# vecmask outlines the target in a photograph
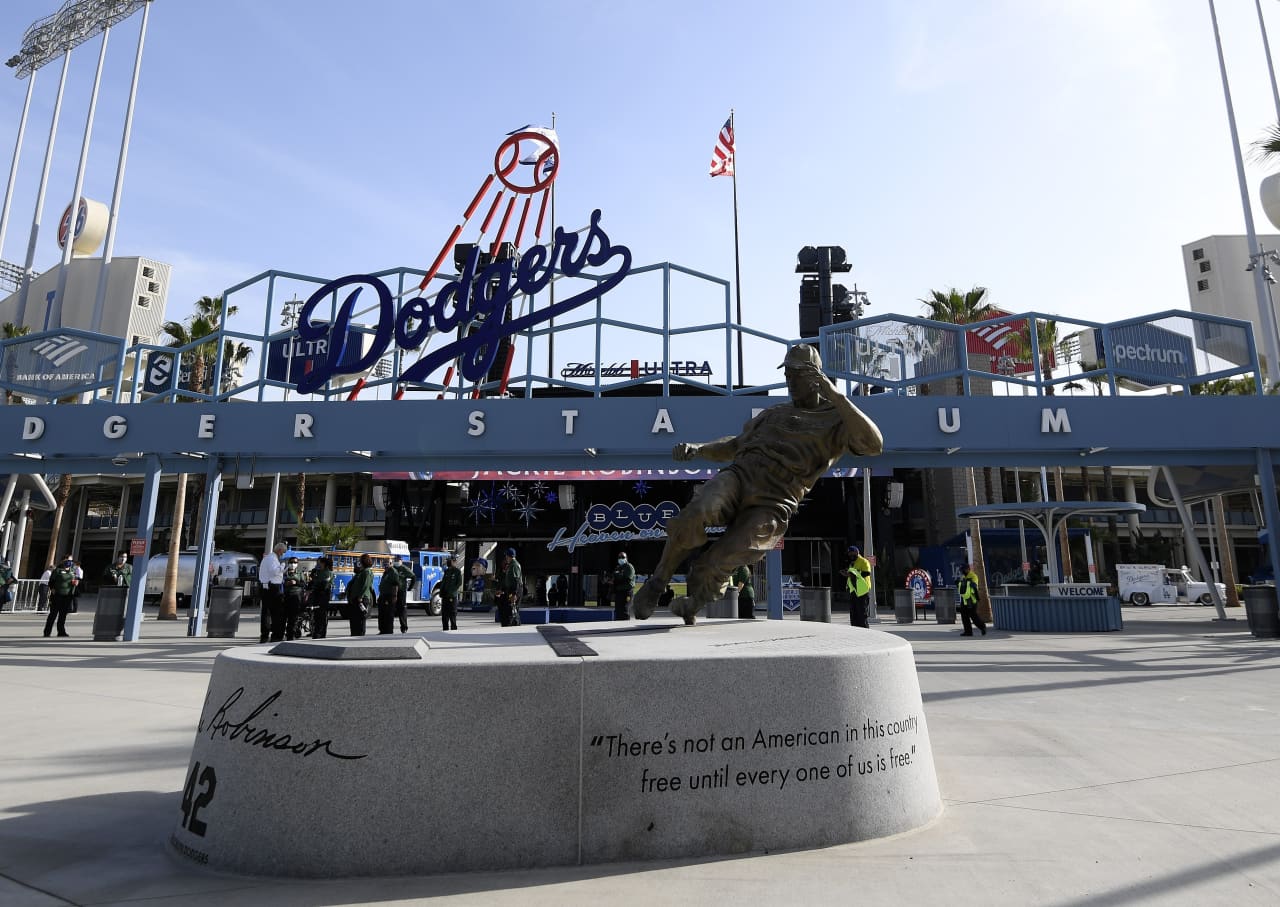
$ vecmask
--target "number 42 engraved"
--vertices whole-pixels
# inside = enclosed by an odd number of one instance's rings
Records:
[[[181,807],[184,816],[182,825],[195,835],[204,836],[208,825],[197,817],[199,812],[211,802],[216,788],[216,773],[212,765],[206,765],[201,771],[201,764],[197,761],[192,767],[184,788]],[[197,784],[201,788],[197,794]]]

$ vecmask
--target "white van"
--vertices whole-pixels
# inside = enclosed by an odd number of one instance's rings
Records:
[[[1116,566],[1120,600],[1141,606],[1156,603],[1196,602],[1205,605],[1213,604],[1212,594],[1207,583],[1196,581],[1191,578],[1189,567],[1167,568],[1162,565],[1122,565]],[[1225,601],[1226,589],[1224,584],[1216,583],[1219,593]]]

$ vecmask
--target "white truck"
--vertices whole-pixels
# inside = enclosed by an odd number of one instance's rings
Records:
[[[1192,580],[1188,566],[1169,568],[1159,565],[1136,564],[1122,564],[1116,566],[1120,600],[1141,606],[1156,603],[1196,602],[1205,605],[1213,604],[1212,594],[1207,583]],[[1225,601],[1226,589],[1223,583],[1216,583],[1220,595]]]

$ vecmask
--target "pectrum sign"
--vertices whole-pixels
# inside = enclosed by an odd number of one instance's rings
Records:
[[[1136,383],[1148,386],[1170,383],[1181,383],[1194,379],[1197,373],[1191,337],[1147,323],[1138,323],[1112,327],[1108,331],[1094,330],[1081,333],[1082,362],[1088,366],[1106,364]]]

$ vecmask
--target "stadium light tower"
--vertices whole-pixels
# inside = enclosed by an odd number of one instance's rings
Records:
[[[21,269],[20,295],[16,321],[20,324],[24,321],[34,259],[71,51],[98,34],[106,35],[111,27],[127,18],[139,9],[145,10],[138,42],[138,58],[135,68],[117,173],[117,191],[109,218],[108,237],[111,237],[117,212],[118,192],[129,134],[146,22],[146,13],[152,0],[68,0],[55,13],[32,24],[23,35],[21,48],[5,62],[18,79],[31,78],[19,128],[3,208],[0,212],[0,253],[3,248],[4,236],[35,75],[40,68],[59,56],[62,61],[61,74],[51,123],[25,264]],[[74,234],[74,220],[79,198],[72,198],[72,222],[67,239],[69,246]],[[82,161],[86,152],[92,117],[92,107],[81,152]],[[104,270],[109,258],[109,252],[104,258]]]
[[[1247,237],[1249,247],[1251,268],[1262,254],[1254,225],[1245,173],[1214,1],[1209,0],[1209,9],[1223,88],[1227,115],[1241,197]],[[1262,268],[1253,268],[1256,303],[1259,311],[1259,326],[1266,352],[1266,369],[1265,382],[1268,389],[1280,383],[1280,339],[1278,335],[1276,316],[1273,308]]]

